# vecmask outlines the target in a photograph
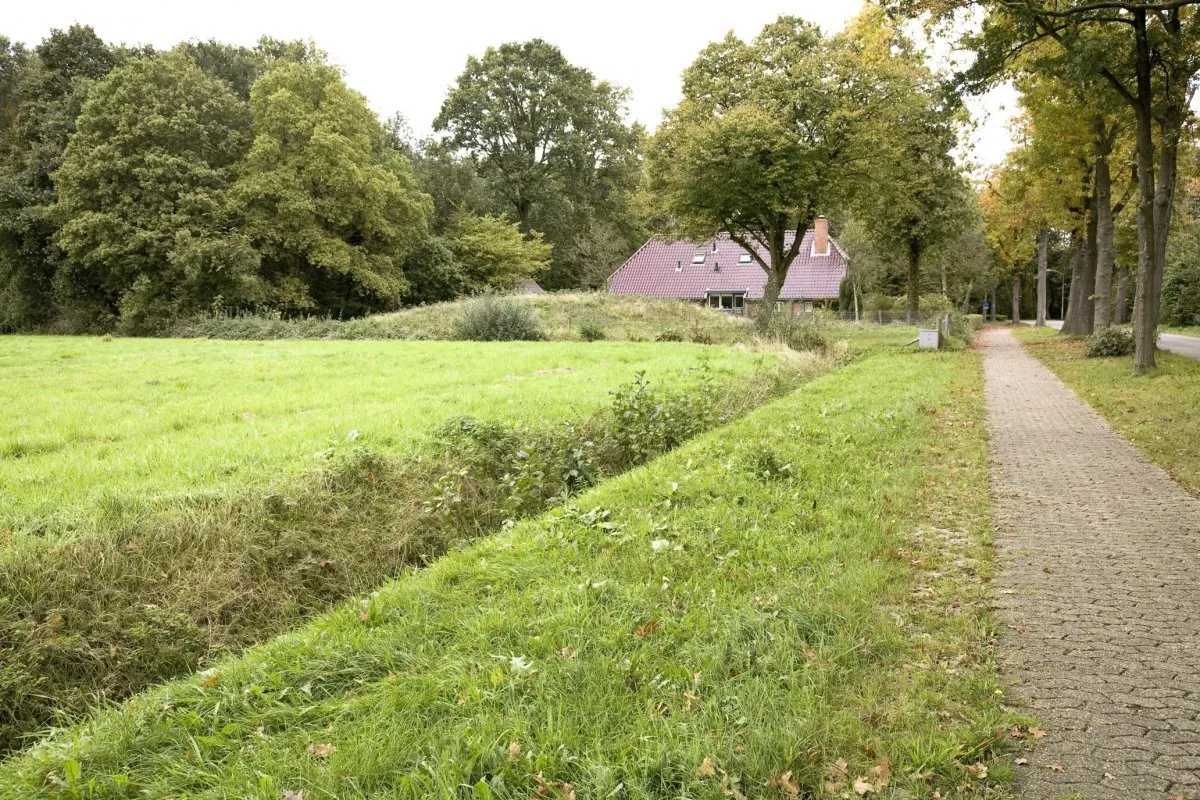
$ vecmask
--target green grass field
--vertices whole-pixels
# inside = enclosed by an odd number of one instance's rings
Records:
[[[237,797],[268,798],[456,797],[499,798],[839,797],[869,791],[897,797],[1002,797],[1009,769],[994,759],[1009,723],[989,656],[994,626],[986,610],[989,526],[980,365],[976,353],[883,355],[862,360],[577,498],[572,504],[448,555],[243,656],[217,663],[199,676],[165,685],[65,732],[0,768],[0,797]]]
[[[300,341],[237,342],[3,336],[0,343],[0,528],[54,530],[86,517],[123,517],[182,493],[193,494],[273,483],[314,465],[314,455],[356,430],[362,441],[389,452],[405,451],[451,416],[464,415],[515,422],[542,423],[585,416],[610,402],[608,392],[640,370],[667,384],[690,380],[689,369],[704,362],[719,381],[749,373],[773,357],[685,344],[592,343],[322,342]]]
[[[1083,358],[1083,341],[1064,336],[1048,329],[1037,330],[1021,326],[1014,331],[1023,345],[1107,419],[1109,423],[1192,493],[1200,495],[1200,363],[1166,351],[1156,352],[1157,369],[1145,376],[1134,377],[1131,358]]]

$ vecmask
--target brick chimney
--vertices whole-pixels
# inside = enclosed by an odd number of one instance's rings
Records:
[[[822,215],[817,217],[814,222],[814,235],[812,251],[814,255],[829,255],[830,251],[828,221],[826,217]]]

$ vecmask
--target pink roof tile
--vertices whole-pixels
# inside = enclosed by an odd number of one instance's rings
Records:
[[[609,278],[610,293],[700,300],[713,292],[745,292],[748,299],[762,298],[766,273],[756,262],[740,263],[741,256],[747,252],[724,234],[700,244],[686,241],[671,242],[656,238],[648,241]],[[836,298],[848,268],[848,258],[832,239],[829,256],[812,255],[813,232],[810,228],[801,244],[800,253],[790,267],[780,295],[780,299],[819,299]],[[704,264],[693,264],[693,254],[705,253]],[[794,234],[787,239],[790,245]]]

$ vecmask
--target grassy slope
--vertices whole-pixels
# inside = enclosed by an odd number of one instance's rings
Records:
[[[1165,351],[1159,351],[1156,356],[1159,367],[1152,375],[1134,378],[1130,358],[1084,359],[1082,342],[1048,330],[1018,329],[1016,333],[1029,352],[1044,363],[1087,401],[1119,431],[1191,492],[1200,495],[1200,363]]]
[[[209,674],[157,689],[0,767],[0,797],[280,797],[302,788],[305,797],[456,796],[499,797],[688,797],[787,796],[793,782],[804,796],[840,796],[857,776],[877,785],[886,758],[892,787],[990,797],[1007,769],[994,765],[987,780],[967,766],[988,759],[1004,721],[987,651],[991,630],[980,599],[986,574],[987,491],[978,358],[971,354],[879,356],[855,364],[579,498],[577,512],[549,515],[452,554],[241,658],[221,663]]]
[[[1163,332],[1180,334],[1184,335],[1200,337],[1200,326],[1166,326],[1161,329]]]
[[[583,416],[608,403],[608,391],[644,369],[657,381],[673,382],[703,358],[718,379],[750,373],[761,360],[728,350],[691,345],[372,342],[242,342],[20,337],[2,337],[0,345],[0,477],[0,529],[33,526],[49,514],[57,518],[51,529],[76,514],[123,517],[152,501],[176,494],[261,485],[313,465],[313,456],[356,429],[373,446],[392,452],[403,452],[453,414],[525,423]]]
[[[518,302],[529,303],[543,330],[550,339],[565,340],[577,339],[579,324],[586,321],[600,326],[605,330],[606,338],[617,340],[651,340],[664,331],[673,331],[686,339],[707,338],[718,344],[744,341],[749,338],[750,324],[747,318],[728,316],[693,303],[673,300],[596,293],[557,293],[517,297]],[[441,338],[453,338],[455,320],[462,303],[454,302],[416,308],[377,317],[379,323],[398,326],[413,333]]]

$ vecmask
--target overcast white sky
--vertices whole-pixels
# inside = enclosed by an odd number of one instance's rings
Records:
[[[488,45],[540,37],[558,45],[570,61],[632,91],[630,115],[653,131],[663,109],[678,102],[681,72],[703,46],[730,31],[749,38],[779,14],[795,14],[818,24],[826,31],[838,30],[860,8],[857,0],[741,0],[733,3],[710,0],[608,0],[584,5],[560,0],[429,0],[374,3],[363,0],[291,0],[212,0],[184,3],[155,0],[13,0],[0,21],[0,33],[33,46],[53,27],[64,28],[75,22],[92,25],[104,40],[167,48],[184,39],[216,39],[250,46],[264,33],[282,39],[312,39],[345,69],[348,83],[363,94],[382,116],[401,111],[419,135],[426,134],[447,90],[462,69],[469,54],[481,54]],[[1006,124],[1013,110],[1011,92],[1001,92],[973,105],[982,124],[975,137],[973,159],[986,164],[1000,161],[1010,145]]]

